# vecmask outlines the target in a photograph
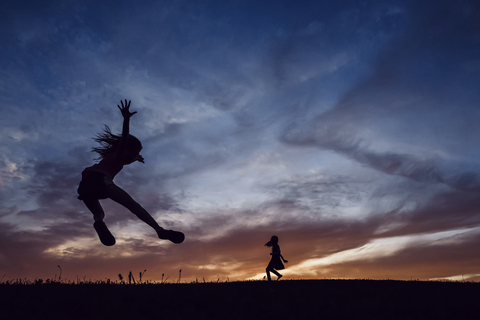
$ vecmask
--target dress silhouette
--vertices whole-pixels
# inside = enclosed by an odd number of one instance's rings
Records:
[[[281,254],[280,248],[278,244],[278,237],[274,235],[274,236],[271,237],[270,241],[265,244],[265,246],[270,247],[272,248],[272,252],[269,254],[272,256],[270,261],[266,269],[266,272],[268,281],[271,281],[270,272],[274,273],[278,277],[277,280],[279,280],[282,276],[280,273],[275,270],[281,270],[285,269],[283,262],[288,263],[288,261],[284,259],[282,255]]]
[[[159,226],[153,217],[125,191],[113,182],[114,177],[122,170],[125,165],[131,164],[137,161],[144,163],[144,158],[139,154],[143,147],[140,141],[134,136],[129,134],[129,124],[130,118],[138,112],[129,112],[130,103],[125,100],[125,104],[121,100],[121,107],[117,105],[121,112],[123,117],[123,126],[121,135],[112,134],[108,126],[105,126],[103,133],[98,135],[95,139],[101,145],[91,150],[98,153],[100,162],[84,169],[82,173],[82,179],[78,188],[79,200],[82,200],[93,215],[94,221],[94,227],[102,243],[107,246],[115,245],[116,241],[104,222],[105,215],[99,199],[110,199],[122,205],[128,209],[141,220],[150,226],[157,232],[157,236],[161,239],[167,239],[175,243],[179,243],[183,242],[185,237],[183,233],[171,230],[166,230]]]

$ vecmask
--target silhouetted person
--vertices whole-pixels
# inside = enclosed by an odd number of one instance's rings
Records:
[[[121,100],[121,107],[117,105],[121,112],[123,117],[123,126],[121,135],[116,135],[112,134],[108,126],[105,126],[103,133],[97,135],[94,140],[100,144],[100,147],[92,148],[92,150],[100,155],[100,162],[84,169],[82,173],[82,178],[78,190],[79,197],[93,214],[94,220],[94,227],[102,243],[107,246],[111,246],[115,244],[115,239],[108,229],[103,220],[105,216],[103,209],[100,204],[99,199],[104,199],[109,198],[127,208],[139,218],[154,229],[160,239],[167,239],[175,243],[182,243],[185,237],[183,233],[171,230],[166,230],[159,226],[150,214],[127,193],[113,182],[114,177],[121,171],[123,167],[136,161],[144,163],[144,160],[140,153],[142,146],[141,142],[135,137],[129,134],[129,123],[130,119],[136,112],[130,112],[129,109],[131,101],[125,100],[125,104]]]
[[[281,274],[276,271],[276,270],[280,270],[285,269],[284,265],[282,262],[288,263],[288,261],[284,259],[282,255],[281,254],[280,248],[278,244],[278,237],[274,235],[274,236],[271,237],[270,241],[265,244],[265,246],[270,247],[272,247],[272,252],[269,254],[272,256],[270,261],[266,269],[266,272],[268,281],[269,281],[271,280],[270,273],[271,272],[278,276],[277,280],[279,280],[282,276]]]

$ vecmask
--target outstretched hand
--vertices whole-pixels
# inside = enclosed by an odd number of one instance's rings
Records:
[[[121,103],[121,108],[118,104],[117,106],[121,112],[123,117],[128,119],[136,113],[138,112],[134,111],[136,112],[130,112],[129,109],[131,102],[129,100],[127,104],[127,99],[125,99],[125,105],[122,100]]]

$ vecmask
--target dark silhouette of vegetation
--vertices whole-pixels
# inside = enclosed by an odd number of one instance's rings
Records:
[[[158,283],[147,282],[131,284],[104,280],[98,281],[63,282],[37,279],[33,282],[22,279],[13,281],[9,280],[0,284],[0,298],[3,314],[8,314],[10,319],[193,319],[372,319],[475,319],[478,312],[477,302],[480,283],[464,282],[397,281],[393,280],[288,280],[279,282],[257,281],[233,282],[218,282],[167,283],[163,281]]]
[[[142,277],[145,273],[146,272],[146,268],[143,272],[144,273],[140,272],[139,275],[139,282],[142,283]]]
[[[130,272],[128,276],[129,282],[129,284],[132,284],[132,279],[133,281],[133,283],[136,284],[135,280],[131,271]]]

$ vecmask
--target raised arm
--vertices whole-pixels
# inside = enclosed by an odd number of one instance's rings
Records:
[[[137,113],[136,111],[134,112],[130,112],[129,109],[131,102],[125,99],[125,105],[123,101],[121,101],[121,108],[118,104],[117,106],[121,112],[123,117],[122,137],[120,141],[119,146],[116,153],[120,157],[125,151],[127,144],[129,133],[129,125],[130,117]]]

